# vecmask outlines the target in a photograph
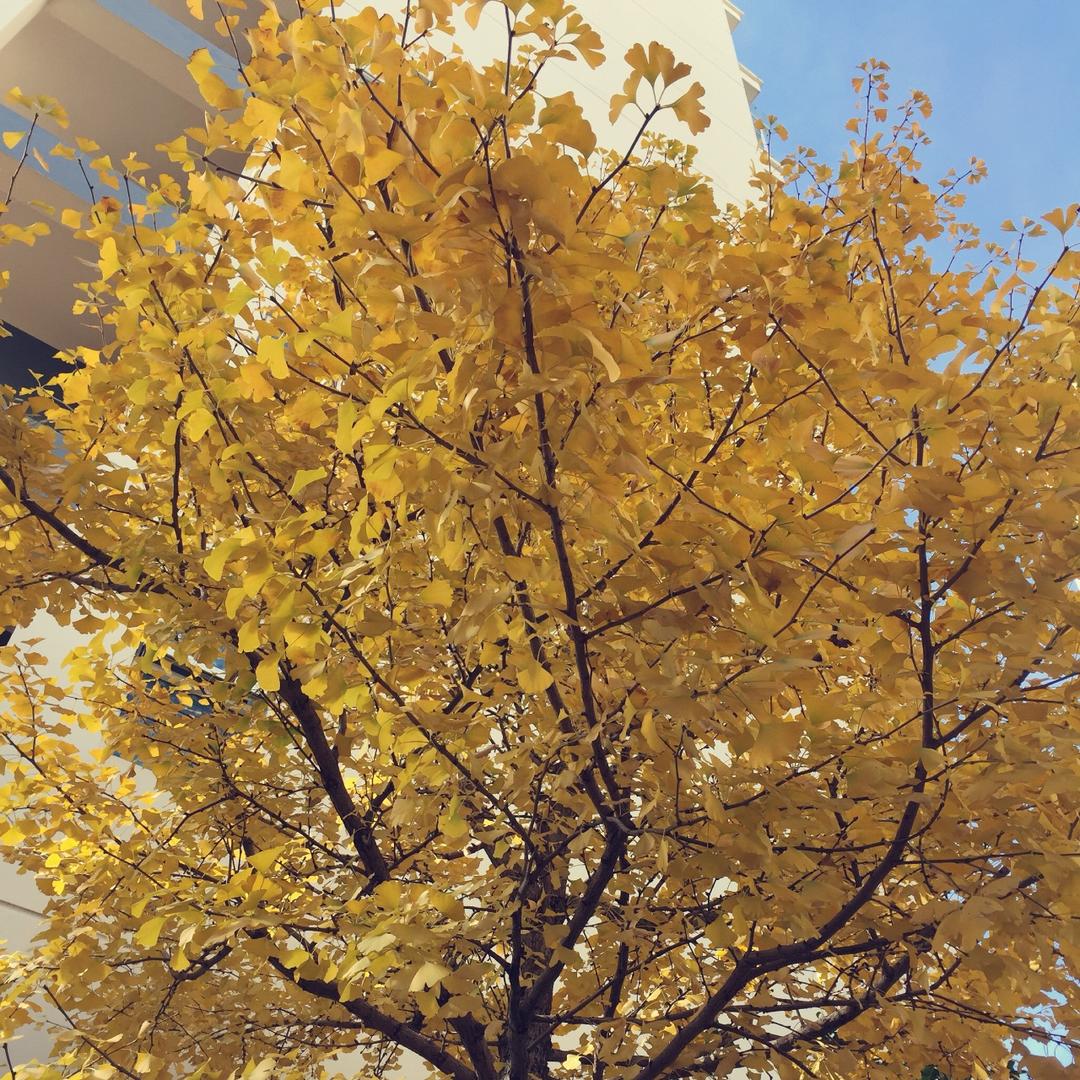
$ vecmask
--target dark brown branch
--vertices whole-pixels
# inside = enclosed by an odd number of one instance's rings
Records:
[[[444,1049],[436,1042],[417,1031],[404,1021],[389,1016],[362,999],[342,1001],[336,984],[323,980],[303,977],[296,974],[275,957],[269,957],[269,962],[282,976],[314,996],[338,1004],[372,1031],[382,1035],[396,1044],[417,1054],[444,1075],[459,1080],[480,1080],[475,1071]]]
[[[297,720],[313,756],[326,793],[350,837],[367,873],[374,883],[385,881],[389,876],[388,867],[368,824],[358,810],[344,782],[335,753],[328,742],[315,706],[285,664],[280,664],[280,696],[289,706]],[[262,658],[255,655],[248,657],[254,668]]]

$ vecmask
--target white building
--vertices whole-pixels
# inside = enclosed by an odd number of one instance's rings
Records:
[[[32,155],[23,162],[7,220],[26,224],[40,213],[30,204],[36,199],[57,208],[84,209],[91,200],[87,181],[75,162],[47,154],[51,146],[76,134],[90,136],[117,162],[133,149],[158,172],[173,168],[154,145],[201,121],[203,105],[185,67],[194,49],[210,47],[222,70],[236,66],[209,24],[193,19],[184,0],[0,0],[0,95],[16,84],[28,95],[47,95],[62,101],[72,120],[68,133],[39,120],[33,143],[48,164],[48,173]],[[550,72],[543,86],[552,95],[572,89],[603,144],[623,148],[634,135],[634,120],[627,114],[613,127],[608,121],[608,101],[625,79],[624,53],[635,42],[660,41],[693,67],[692,77],[705,86],[704,106],[713,123],[696,141],[699,168],[713,178],[718,202],[742,202],[751,195],[747,180],[758,149],[749,107],[759,85],[755,76],[738,63],[732,35],[742,13],[727,0],[577,0],[577,7],[602,36],[608,61],[595,72],[581,64],[564,64]],[[0,381],[19,385],[29,371],[53,370],[52,350],[100,341],[100,332],[71,313],[75,283],[86,276],[79,244],[59,227],[31,247],[15,244],[0,249],[0,269],[11,269],[12,284],[0,295],[0,317],[15,334],[0,341]],[[16,950],[29,944],[43,899],[32,882],[0,866],[0,937]],[[506,33],[495,4],[489,4],[476,31],[460,38],[472,59],[486,61],[502,54]],[[45,638],[40,648],[57,668],[78,635],[42,614],[18,636]],[[27,142],[8,147],[0,142],[0,200],[4,197]],[[48,1054],[48,1047],[32,1036],[10,1046],[15,1063]],[[29,127],[27,116],[0,101],[0,131],[20,131]],[[661,114],[656,128],[683,139],[687,134],[670,114]],[[338,1],[338,10],[364,6],[354,0]],[[381,7],[391,10],[399,5],[382,0]]]
[[[48,155],[60,136],[91,136],[116,163],[134,148],[155,174],[173,168],[154,145],[201,121],[202,102],[185,66],[193,50],[209,46],[222,70],[236,67],[210,23],[193,19],[184,0],[0,0],[0,131],[26,129],[27,118],[1,99],[10,87],[19,86],[26,94],[54,96],[66,107],[72,123],[66,133],[40,120],[33,144],[48,164],[48,175],[32,155],[26,159],[7,218],[25,224],[40,214],[29,204],[35,199],[60,209],[85,207],[89,199],[88,183],[76,162]],[[688,63],[706,91],[703,104],[713,123],[696,141],[699,167],[713,178],[720,204],[748,197],[748,172],[757,147],[748,104],[758,89],[757,79],[739,64],[731,35],[742,14],[729,0],[578,0],[578,8],[603,36],[608,61],[598,70],[567,62],[546,73],[544,86],[550,94],[573,90],[604,145],[626,146],[634,133],[634,119],[628,111],[613,128],[607,121],[608,101],[625,79],[624,53],[635,42],[661,41]],[[0,380],[15,381],[8,373],[49,365],[52,348],[94,344],[100,333],[72,315],[73,283],[83,278],[80,246],[65,229],[57,228],[30,248],[17,244],[3,249],[3,269],[11,269],[11,285],[0,294],[0,318],[23,334],[0,343]],[[495,3],[488,6],[475,33],[461,21],[465,47],[475,59],[494,59],[504,50],[505,31]],[[25,147],[25,140],[11,148],[0,144],[0,200]],[[687,133],[669,112],[656,119],[654,127],[683,138]],[[361,0],[338,0],[338,10],[361,6]],[[387,10],[399,5],[393,0],[377,0]]]

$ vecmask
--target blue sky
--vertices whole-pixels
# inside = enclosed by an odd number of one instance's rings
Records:
[[[836,162],[851,137],[842,127],[855,108],[851,80],[859,63],[872,56],[889,62],[892,100],[898,104],[912,88],[925,91],[934,103],[934,115],[924,124],[934,142],[923,155],[925,180],[933,183],[951,167],[963,172],[972,154],[985,160],[990,173],[980,185],[965,188],[969,199],[960,216],[980,226],[984,239],[1004,240],[998,226],[1007,218],[1037,217],[1055,207],[1080,201],[1080,67],[1075,56],[1080,34],[1080,0],[736,0],[745,12],[734,38],[740,60],[764,81],[754,107],[756,115],[776,114],[794,142],[814,147],[824,162]],[[1053,233],[1033,253],[1045,259],[1057,253],[1060,238]],[[1068,1064],[1070,1055],[1058,1052],[1059,1059]]]
[[[740,59],[764,81],[754,108],[757,114],[776,113],[795,142],[815,147],[823,161],[836,161],[850,136],[842,128],[854,105],[850,81],[859,62],[872,56],[889,62],[893,100],[899,103],[911,88],[923,89],[932,99],[935,113],[925,125],[934,142],[924,155],[926,181],[933,182],[954,166],[963,171],[972,154],[986,161],[990,174],[979,186],[966,189],[970,198],[961,215],[982,228],[984,239],[1002,239],[997,228],[1005,218],[1036,217],[1055,207],[1080,200],[1080,74],[1076,47],[1080,37],[1080,0],[738,0],[745,13],[734,39]]]

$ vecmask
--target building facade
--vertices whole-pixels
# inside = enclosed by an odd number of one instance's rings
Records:
[[[78,163],[49,153],[53,146],[76,135],[89,136],[117,163],[133,150],[158,173],[173,168],[155,145],[202,121],[202,101],[185,67],[193,50],[208,47],[223,74],[237,66],[210,24],[193,18],[184,0],[0,0],[0,95],[16,85],[28,96],[46,95],[61,101],[71,118],[66,133],[44,118],[33,132],[33,153],[25,154],[27,140],[0,144],[0,200],[19,170],[6,220],[27,225],[40,214],[35,201],[61,209],[86,210],[95,195]],[[607,103],[625,79],[624,53],[635,42],[660,41],[693,67],[693,77],[705,86],[704,106],[713,123],[696,139],[698,167],[712,178],[720,205],[750,198],[749,174],[759,152],[749,107],[759,83],[738,61],[732,36],[742,13],[726,0],[577,0],[577,7],[603,37],[607,61],[596,71],[579,64],[553,65],[544,84],[546,94],[573,91],[604,146],[625,147],[632,139],[636,125],[628,114],[611,126]],[[32,375],[55,372],[54,350],[101,343],[102,331],[72,313],[86,253],[65,229],[57,228],[30,247],[15,244],[0,248],[0,270],[11,270],[11,284],[0,295],[0,316],[12,334],[0,341],[0,384],[29,385]],[[12,950],[28,946],[45,899],[34,883],[0,864],[0,936]],[[57,671],[79,635],[41,611],[30,626],[13,629],[17,639],[41,638],[38,648]],[[463,27],[462,45],[474,61],[491,61],[505,50],[505,29],[496,3],[485,8],[475,32]],[[14,1065],[48,1055],[47,1042],[32,1033],[9,1046]],[[0,103],[0,131],[17,132],[29,129],[29,116],[17,106]],[[670,114],[660,116],[656,128],[683,139],[685,132]],[[363,5],[339,0],[339,12]]]
[[[154,174],[174,168],[154,146],[201,121],[203,104],[185,66],[194,49],[210,48],[217,68],[227,75],[236,62],[210,24],[193,18],[185,0],[2,0],[0,16],[0,130],[16,133],[29,127],[25,112],[1,99],[10,87],[60,100],[71,118],[67,133],[43,117],[34,133],[33,146],[45,164],[31,153],[23,163],[6,220],[25,225],[41,215],[34,201],[61,209],[83,209],[92,201],[90,183],[77,162],[49,155],[56,143],[73,135],[90,136],[115,163],[134,149]],[[573,90],[604,146],[623,147],[634,135],[634,119],[627,111],[614,126],[608,123],[608,101],[625,79],[624,53],[635,42],[661,41],[693,67],[693,77],[705,86],[704,106],[713,123],[696,141],[699,167],[713,179],[719,203],[743,201],[750,193],[747,181],[757,146],[749,105],[758,87],[757,78],[738,63],[732,34],[742,12],[724,0],[581,0],[576,6],[603,36],[607,61],[595,72],[582,64],[556,63],[545,72],[545,92],[555,94]],[[72,314],[76,283],[84,277],[82,245],[57,227],[29,248],[16,243],[3,249],[3,268],[11,271],[11,283],[0,295],[0,318],[16,333],[0,342],[0,382],[26,380],[28,371],[54,370],[53,349],[100,343],[101,331]],[[506,34],[496,4],[488,3],[474,32],[462,23],[461,40],[471,58],[487,61],[502,55]],[[25,139],[12,146],[0,145],[0,199],[26,148]],[[669,112],[656,118],[653,129],[683,137],[686,132]],[[357,0],[337,0],[339,12],[362,6]],[[379,0],[388,11],[400,6],[391,0]]]

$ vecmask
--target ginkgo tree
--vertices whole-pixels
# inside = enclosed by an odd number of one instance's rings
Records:
[[[310,4],[260,14],[235,86],[201,53],[190,64],[208,104],[206,126],[166,145],[181,180],[98,159],[101,198],[71,227],[98,259],[78,308],[108,329],[102,348],[76,350],[51,386],[4,399],[0,430],[0,625],[25,626],[42,607],[86,635],[58,680],[30,641],[3,649],[4,847],[45,893],[45,923],[33,952],[4,956],[2,1018],[8,1035],[37,1020],[55,1027],[55,1058],[16,1077],[332,1076],[347,1051],[351,1076],[624,1080],[724,1076],[892,1077],[930,1060],[952,1075],[999,1076],[1018,1058],[1035,1079],[1060,1072],[1062,1058],[1029,1054],[1032,1039],[1075,1046],[1080,955],[1080,758],[1077,754],[1077,254],[1069,245],[1078,207],[1046,215],[1061,250],[1044,268],[960,225],[961,176],[934,187],[919,181],[924,96],[888,112],[884,65],[865,66],[849,155],[834,172],[805,151],[784,156],[774,129],[753,204],[722,212],[686,148],[648,132],[661,109],[702,131],[701,89],[664,46],[634,46],[613,110],[641,113],[633,144],[608,153],[571,96],[544,97],[544,69],[557,60],[601,61],[601,39],[564,0],[505,0],[506,58],[480,69],[448,45],[455,18],[477,18],[482,1],[417,0],[401,19]]]

